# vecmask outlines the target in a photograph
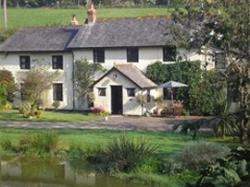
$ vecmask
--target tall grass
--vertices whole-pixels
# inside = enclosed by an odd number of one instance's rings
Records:
[[[7,139],[1,142],[1,146],[3,150],[8,152],[20,154],[29,154],[41,156],[48,154],[53,155],[57,151],[59,142],[58,134],[55,133],[51,131],[47,132],[44,132],[31,135],[28,135],[21,137],[17,144],[12,143],[9,139]]]
[[[136,139],[132,138],[130,139],[124,136],[115,139],[109,144],[104,148],[95,149],[91,151],[88,151],[88,154],[86,156],[87,161],[91,163],[96,165],[99,169],[107,171],[119,171],[128,172],[133,170],[137,167],[147,159],[154,156],[158,149],[158,147],[154,145],[148,144],[145,140],[141,139]]]

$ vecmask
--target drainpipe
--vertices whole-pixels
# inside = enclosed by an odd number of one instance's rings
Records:
[[[73,89],[73,110],[75,110],[75,58],[73,50],[72,52],[72,60],[73,58],[72,63],[72,75]]]

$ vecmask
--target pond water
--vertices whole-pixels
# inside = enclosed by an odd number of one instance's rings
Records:
[[[38,159],[11,157],[0,157],[0,187],[148,187],[141,184],[134,183],[116,178],[105,174],[101,174],[97,173],[90,169],[86,169],[86,167],[77,169],[68,162],[61,162],[54,160]]]

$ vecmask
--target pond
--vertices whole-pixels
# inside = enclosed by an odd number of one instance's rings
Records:
[[[93,170],[89,169],[86,167],[77,169],[68,162],[61,162],[56,160],[40,159],[29,158],[11,157],[0,157],[0,186],[9,187],[148,187],[148,186],[127,181],[123,180],[104,174],[97,173]]]

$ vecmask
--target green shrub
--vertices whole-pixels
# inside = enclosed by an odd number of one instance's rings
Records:
[[[0,100],[0,110],[5,110],[3,111],[10,110],[12,109],[12,104],[6,100],[2,100],[1,102]]]
[[[1,141],[1,146],[3,149],[3,150],[21,154],[25,154],[34,153],[39,156],[41,156],[47,154],[52,154],[52,155],[57,151],[58,147],[59,140],[57,134],[53,132],[43,132],[45,133],[40,133],[32,135],[28,135],[21,137],[17,144],[15,146],[10,140],[6,140],[2,142]]]
[[[203,142],[196,142],[187,146],[183,149],[181,153],[179,153],[178,158],[181,162],[185,168],[198,170],[199,169],[206,166],[214,161],[219,158],[222,158],[228,154],[229,154],[230,150],[230,149],[224,146],[219,145],[219,144]]]
[[[19,107],[19,113],[23,115],[23,117],[28,118],[33,117],[40,118],[43,112],[43,109],[42,109],[36,105],[33,105],[29,102],[26,102],[22,103]]]
[[[211,164],[200,172],[200,178],[193,184],[187,184],[186,187],[241,187],[245,187],[249,186],[250,182],[250,149],[245,149],[240,147],[236,149],[233,149],[229,155],[222,159],[218,159],[216,162]]]
[[[2,141],[1,142],[0,144],[3,150],[9,152],[16,152],[15,147],[9,139],[6,139]]]
[[[4,85],[4,86],[6,90],[6,97],[7,101],[12,102],[14,97],[14,95],[17,89],[16,87],[15,80],[11,72],[6,70],[0,70],[0,84]]]
[[[32,139],[32,148],[35,149],[36,152],[38,152],[38,154],[47,153],[53,153],[57,150],[59,141],[58,134],[57,134],[53,132],[43,132],[45,133],[40,133],[33,136]]]
[[[168,159],[164,161],[163,160],[159,166],[159,172],[163,174],[174,175],[174,174],[182,172],[184,168],[183,169],[182,163],[175,159],[170,159],[172,158]]]
[[[160,169],[160,162],[158,158],[154,157],[152,157],[144,159],[140,165],[136,168],[137,172],[144,173],[157,173],[161,172]]]
[[[71,145],[70,146],[68,151],[68,155],[67,155],[69,160],[72,161],[80,161],[84,160],[85,156],[85,152],[82,148],[82,147],[78,145],[73,144]]]
[[[217,102],[217,96],[219,93],[224,91],[226,81],[224,79],[220,72],[214,71],[203,71],[200,67],[200,61],[185,61],[179,62],[172,64],[165,64],[159,61],[152,64],[147,67],[146,74],[150,79],[159,84],[172,80],[184,83],[188,85],[188,88],[181,88],[173,89],[175,99],[178,100],[184,101],[184,106],[191,114],[202,115],[214,115]]]
[[[21,114],[26,118],[30,117],[31,105],[31,103],[27,102],[23,102],[19,107],[19,113]]]
[[[112,143],[108,144],[106,148],[97,150],[92,151],[92,154],[87,156],[87,160],[92,163],[94,163],[100,166],[102,170],[111,171],[119,171],[128,172],[134,169],[142,164],[145,159],[152,157],[157,150],[157,147],[149,144],[143,140],[142,140],[127,138],[124,136],[122,136],[118,138],[113,140]]]
[[[60,106],[60,101],[54,101],[52,104],[52,105],[56,111]]]

